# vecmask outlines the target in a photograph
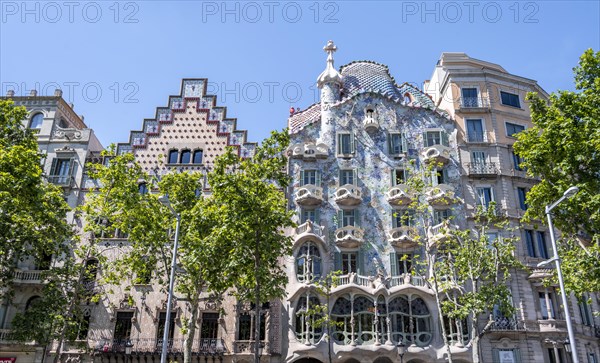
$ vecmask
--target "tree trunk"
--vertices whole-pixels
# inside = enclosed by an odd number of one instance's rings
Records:
[[[184,339],[184,363],[191,363],[192,357],[192,352],[193,346],[196,327],[196,323],[198,316],[198,312],[199,300],[200,292],[196,291],[197,292],[194,297],[190,299],[191,316],[188,325],[188,331]]]
[[[260,338],[261,315],[260,292],[260,276],[259,272],[260,260],[259,237],[258,224],[256,227],[257,229],[255,235],[255,279],[256,283],[255,290],[255,330],[254,335],[255,343],[254,362],[259,363],[261,358],[259,352],[261,343]]]
[[[452,363],[452,355],[449,342],[448,343],[448,338],[444,323],[441,302],[439,294],[439,287],[437,279],[437,275],[434,268],[432,268],[432,274],[434,286],[434,289],[433,289],[436,300],[436,304],[438,309],[438,316],[440,323],[443,340],[447,352],[448,358],[447,362]],[[429,256],[429,259],[435,261],[435,256]],[[430,262],[429,266],[434,266],[434,264]]]
[[[328,355],[329,363],[332,363],[332,340],[331,331],[330,331],[332,326],[331,322],[330,307],[330,296],[331,294],[330,289],[332,289],[328,286],[329,292],[328,290],[327,299],[327,312],[326,310],[327,317],[326,322],[327,320],[327,327],[326,325],[328,337],[327,335],[328,352]]]
[[[477,322],[475,317],[473,317],[471,323],[471,332],[472,330],[473,337],[471,341],[472,349],[472,357],[473,363],[480,363],[480,340],[479,333],[477,330]]]

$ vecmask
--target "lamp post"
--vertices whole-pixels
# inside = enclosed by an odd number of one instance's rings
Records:
[[[127,359],[129,362],[131,357],[132,351],[132,349],[133,345],[130,339],[127,339],[126,343],[125,344],[125,354],[127,358]]]
[[[177,223],[176,224],[175,238],[174,242],[169,283],[166,318],[163,337],[161,357],[161,363],[166,363],[167,350],[171,315],[171,306],[173,298],[173,292],[175,275],[179,233],[181,219],[181,215],[174,210],[167,195],[164,195],[158,198],[158,201],[169,208],[171,212],[176,218]]]
[[[397,347],[397,353],[400,359],[400,363],[403,363],[403,357],[406,352],[406,346],[403,342],[403,338],[401,336],[398,344]]]
[[[555,255],[549,260],[541,262],[536,266],[540,267],[552,262],[555,262],[561,293],[562,301],[564,308],[567,328],[570,345],[569,346],[571,353],[573,363],[579,363],[578,357],[576,351],[576,342],[575,338],[569,310],[569,306],[565,289],[564,284],[560,261],[557,248],[551,214],[551,211],[562,202],[566,199],[573,197],[579,190],[577,186],[569,187],[564,193],[563,196],[553,203],[545,207],[545,213],[547,217],[552,246]]]

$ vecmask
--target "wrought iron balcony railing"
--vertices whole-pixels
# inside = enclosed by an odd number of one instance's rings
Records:
[[[143,338],[141,339],[124,339],[102,340],[97,341],[94,345],[94,350],[100,353],[127,354],[126,349],[131,346],[131,354],[135,355],[144,354],[161,354],[163,339]],[[215,356],[222,355],[227,352],[223,339],[218,338],[214,339],[205,338],[207,339],[197,339],[193,341],[192,348],[192,354],[207,356]],[[168,344],[168,354],[183,354],[185,346],[184,339],[169,339]]]

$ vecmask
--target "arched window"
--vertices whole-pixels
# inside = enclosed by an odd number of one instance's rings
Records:
[[[37,304],[41,302],[41,297],[36,295],[37,296],[33,296],[28,299],[25,306],[25,311],[29,310],[31,308]]]
[[[148,189],[147,184],[146,182],[141,182],[140,184],[139,182],[138,189],[140,194],[144,195],[148,193]]]
[[[354,299],[354,307],[353,307],[355,323],[355,335],[358,339],[358,343],[369,344],[374,343],[375,336],[374,331],[374,323],[375,309],[373,300],[364,296],[360,296]]]
[[[408,104],[412,103],[413,99],[411,95],[408,92],[404,94],[404,103]]]
[[[171,164],[176,164],[178,160],[178,150],[172,150],[169,152],[169,156],[168,163]]]
[[[193,164],[202,164],[203,155],[203,151],[201,150],[195,150],[193,156]]]
[[[181,151],[180,162],[182,164],[189,164],[190,162],[191,153],[190,150],[183,150]]]
[[[469,336],[468,327],[466,319],[459,319],[443,316],[444,327],[447,335],[448,341],[451,345],[466,345],[469,340]]]
[[[380,295],[377,299],[376,314],[377,314],[376,335],[376,341],[384,345],[388,338],[387,310],[387,306],[384,295]]]
[[[333,327],[332,337],[335,343],[346,345],[348,345],[352,343],[354,339],[352,335],[352,327],[351,323],[352,315],[352,306],[349,297],[339,297],[336,301],[332,309],[331,317],[336,323]]]
[[[307,343],[316,344],[321,338],[323,333],[322,326],[315,322],[323,316],[314,312],[314,310],[320,303],[317,297],[307,294],[300,298],[296,306],[296,319],[295,330],[297,339],[302,342]],[[308,310],[313,310],[312,312]]]
[[[432,339],[432,328],[431,315],[425,303],[422,299],[417,297],[410,300],[405,296],[399,296],[390,301],[388,311],[391,322],[391,337],[394,344],[398,344],[400,338],[408,345],[413,343],[419,346],[424,346],[430,343]]]
[[[44,117],[42,113],[36,113],[31,119],[29,127],[31,129],[41,129]]]
[[[310,282],[320,278],[321,276],[321,260],[318,248],[315,243],[309,241],[300,247],[296,260],[296,275],[299,282]]]
[[[352,302],[346,297],[340,297],[334,304],[331,315],[333,320],[337,323],[333,328],[332,336],[335,343],[347,345],[353,343],[362,344],[372,344],[375,340],[374,326],[375,306],[373,300],[365,296],[357,296]],[[354,326],[350,323],[354,320]]]

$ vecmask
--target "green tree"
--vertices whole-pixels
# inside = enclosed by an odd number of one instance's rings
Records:
[[[230,149],[216,160],[214,171],[210,173],[208,179],[211,186],[213,202],[223,207],[225,212],[222,222],[227,234],[223,234],[230,242],[228,270],[223,276],[230,286],[235,286],[238,299],[254,301],[257,320],[255,326],[255,363],[259,362],[260,330],[260,313],[261,303],[284,296],[287,278],[280,258],[291,254],[291,238],[283,234],[284,229],[295,225],[292,221],[293,211],[288,210],[284,191],[289,183],[289,177],[286,173],[287,159],[285,153],[289,143],[289,136],[286,131],[279,132],[273,131],[270,137],[266,139],[257,147],[253,156],[246,159],[240,157],[234,150]]]
[[[176,218],[167,207],[159,202],[158,197],[167,194],[173,208],[181,217],[181,222],[177,260],[178,273],[176,277],[175,291],[188,306],[192,316],[183,322],[184,348],[184,362],[191,362],[192,349],[202,292],[221,294],[225,287],[222,277],[226,272],[227,259],[222,258],[222,251],[230,249],[226,238],[217,238],[223,230],[220,218],[222,208],[213,203],[212,199],[201,196],[203,174],[192,172],[166,174],[160,181],[154,180],[142,170],[131,153],[111,157],[108,165],[95,164],[89,166],[89,175],[101,185],[95,192],[89,194],[84,209],[87,229],[96,237],[113,233],[117,229],[128,236],[130,246],[124,249],[116,261],[111,261],[103,266],[104,278],[108,284],[124,287],[126,292],[144,276],[153,276],[163,292],[167,292],[170,273],[173,231],[175,231]],[[141,193],[139,186],[141,179],[151,185],[152,193]],[[134,276],[124,282],[124,276]]]
[[[548,102],[534,93],[527,94],[530,105],[533,127],[518,134],[518,139],[514,146],[515,152],[524,159],[521,165],[527,169],[528,175],[542,179],[527,194],[528,208],[524,219],[531,221],[539,220],[545,222],[545,206],[554,202],[571,186],[579,186],[579,193],[552,211],[555,226],[562,232],[563,237],[560,249],[563,262],[566,289],[581,297],[583,292],[600,290],[600,192],[600,52],[589,49],[582,54],[578,65],[574,70],[576,91],[559,91],[551,95]]]

